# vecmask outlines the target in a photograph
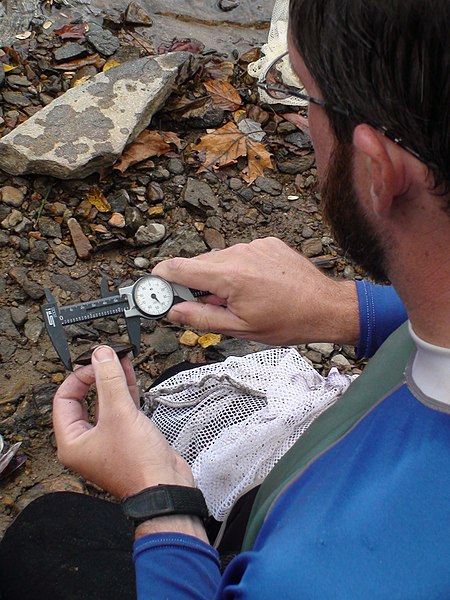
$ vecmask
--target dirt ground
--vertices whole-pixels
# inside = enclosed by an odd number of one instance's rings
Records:
[[[214,65],[227,63],[230,84],[240,93],[242,115],[260,124],[266,135],[263,143],[272,156],[273,169],[249,184],[242,179],[245,157],[222,168],[198,172],[202,159],[192,147],[209,131],[239,118],[235,111],[223,110],[220,124],[212,124],[205,113],[190,114],[163,110],[153,121],[149,129],[175,132],[182,141],[181,148],[131,167],[122,174],[113,170],[82,180],[64,181],[38,175],[12,176],[0,171],[0,430],[6,444],[23,442],[18,454],[27,457],[24,465],[0,482],[0,534],[29,501],[49,491],[70,490],[100,495],[101,491],[63,468],[57,461],[51,423],[51,401],[66,372],[46,334],[41,315],[45,287],[49,288],[62,305],[99,298],[101,277],[106,275],[112,288],[137,280],[159,261],[176,253],[188,256],[274,234],[307,255],[332,277],[356,278],[362,274],[341,255],[321,215],[313,152],[301,129],[284,116],[296,111],[288,107],[261,106],[252,80],[246,73],[246,61],[239,56],[230,59],[215,57]],[[0,137],[28,118],[27,106],[40,107],[50,99],[43,94],[57,96],[64,91],[64,73],[56,72],[52,90],[42,88],[35,96],[29,90],[35,86],[31,73],[41,78],[42,68],[21,41],[14,52],[3,53],[3,64],[17,64],[15,71],[7,72],[1,91],[3,95]],[[183,330],[164,321],[158,323],[144,321],[141,353],[134,361],[143,390],[167,367],[185,359],[202,364],[212,350],[179,342]],[[66,328],[73,358],[99,341],[128,341],[122,318],[106,318]],[[317,368],[326,374],[334,357],[341,356],[341,368],[358,373],[361,367],[354,359],[354,349],[335,346],[327,357],[303,345],[299,350]],[[165,235],[156,244],[137,245],[133,220],[139,217],[143,224],[156,223],[165,225]],[[203,72],[181,89],[174,90],[173,101],[194,100],[205,94],[203,86],[210,58],[204,58]],[[84,260],[77,254],[66,221],[76,217],[92,248]],[[213,206],[199,207],[188,195],[199,182],[207,186],[216,202]],[[45,56],[62,44],[54,35],[40,33],[35,42]],[[96,187],[116,210],[99,211],[88,201]],[[6,90],[31,97],[33,104],[19,103],[19,96],[5,95]],[[123,227],[114,227],[112,212],[123,216]],[[10,79],[12,74],[28,78],[30,85],[21,86],[19,79]],[[121,39],[122,45],[135,43]]]

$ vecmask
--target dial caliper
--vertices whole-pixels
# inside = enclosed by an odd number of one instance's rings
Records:
[[[102,278],[101,287],[102,297],[91,301],[62,306],[58,306],[57,301],[48,289],[45,290],[47,303],[41,307],[47,332],[58,355],[67,369],[72,371],[72,362],[68,343],[63,326],[109,316],[122,314],[125,318],[129,338],[134,357],[138,355],[140,350],[141,330],[140,318],[159,319],[165,316],[174,304],[185,301],[194,301],[198,298],[210,294],[208,292],[192,289],[178,284],[172,283],[153,275],[145,275],[130,286],[120,288],[115,292],[108,291],[107,277]]]

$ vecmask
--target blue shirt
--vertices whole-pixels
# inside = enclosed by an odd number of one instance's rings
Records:
[[[450,415],[414,395],[404,381],[400,386],[378,402],[351,430],[300,474],[279,497],[266,519],[251,551],[242,553],[232,561],[221,578],[217,552],[205,543],[186,535],[160,534],[140,538],[135,544],[135,557],[138,598],[201,599],[293,598],[324,599],[450,599]],[[393,289],[364,283],[358,284],[361,327],[360,349],[370,354],[406,316]]]

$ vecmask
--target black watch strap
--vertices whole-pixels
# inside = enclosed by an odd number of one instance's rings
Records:
[[[187,515],[194,515],[206,520],[208,516],[208,509],[202,492],[197,488],[185,486],[170,485],[160,484],[160,485],[147,488],[136,494],[122,499],[121,505],[126,517],[138,524],[156,517],[176,514]]]

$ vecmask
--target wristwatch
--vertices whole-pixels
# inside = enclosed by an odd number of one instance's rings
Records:
[[[208,509],[202,492],[197,488],[185,486],[171,485],[160,484],[160,485],[147,488],[134,495],[123,498],[121,502],[122,509],[126,517],[131,520],[137,525],[152,518],[177,514],[180,515],[192,515],[200,517],[202,520],[208,518]]]
[[[202,296],[208,295],[209,292],[193,289],[178,284],[172,283],[164,279],[154,275],[145,275],[135,282],[133,285],[119,289],[120,294],[128,297],[129,308],[124,311],[125,317],[139,316],[152,319],[159,319],[165,316],[173,305],[179,302],[188,301],[193,301]]]

